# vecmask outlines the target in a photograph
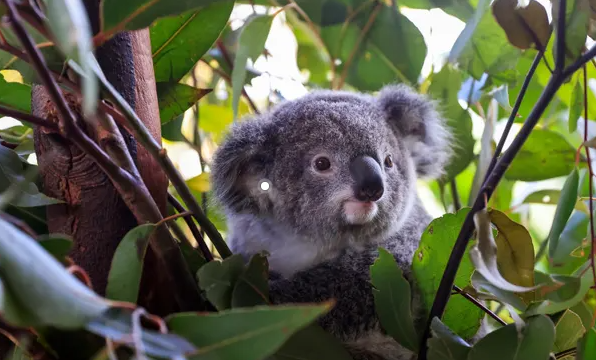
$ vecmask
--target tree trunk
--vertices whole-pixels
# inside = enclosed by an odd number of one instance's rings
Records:
[[[89,274],[94,290],[101,295],[105,294],[107,278],[114,253],[120,241],[128,231],[137,225],[136,220],[106,175],[94,164],[92,160],[67,140],[44,132],[36,127],[35,132],[35,148],[38,161],[43,192],[48,195],[65,201],[65,203],[50,206],[46,209],[49,233],[63,233],[73,237],[74,243],[71,258]],[[137,31],[121,33],[96,50],[96,56],[105,76],[137,113],[156,140],[161,141],[161,130],[148,28]],[[148,249],[140,292],[139,303],[151,312],[163,315],[177,310],[167,282],[161,275],[154,254]],[[167,179],[155,160],[147,152],[124,128],[119,128],[149,191],[154,198],[163,215],[166,211]],[[33,89],[32,110],[36,116],[46,118],[57,113],[43,86],[36,85]],[[97,0],[91,0],[86,3],[95,34],[98,30],[97,17],[98,11]]]

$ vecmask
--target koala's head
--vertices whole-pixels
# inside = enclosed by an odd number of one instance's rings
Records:
[[[407,217],[416,195],[415,184],[418,177],[439,177],[449,156],[449,135],[443,120],[436,112],[431,101],[402,85],[384,87],[377,96],[335,91],[316,91],[298,100],[284,102],[265,114],[237,123],[216,153],[212,165],[212,180],[216,196],[225,207],[228,216],[247,213],[272,219],[283,224],[296,233],[315,240],[336,241],[356,240],[361,241],[397,230]]]

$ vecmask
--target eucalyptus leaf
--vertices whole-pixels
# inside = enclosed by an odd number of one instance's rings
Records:
[[[48,253],[35,241],[0,217],[0,247],[0,269],[1,279],[4,286],[4,299],[2,311],[3,317],[8,323],[17,326],[52,326],[59,329],[74,329],[83,328],[88,321],[99,315],[109,307],[107,301],[101,298],[72,275],[53,257]],[[17,313],[13,312],[14,308],[7,307],[6,296],[15,301],[13,305],[17,306],[21,311]]]
[[[429,360],[466,360],[471,347],[468,343],[455,334],[436,317],[432,319],[431,326],[432,337],[428,341],[428,352],[427,356]]]
[[[190,11],[174,16],[162,18],[154,22],[150,27],[151,47],[156,82],[177,82],[195,66],[196,62],[206,53],[216,40],[226,25],[234,5],[234,1],[230,0],[212,1],[212,3]]]
[[[188,359],[208,359],[233,360],[241,358],[245,360],[257,360],[264,359],[276,352],[288,339],[292,334],[301,329],[325,313],[332,307],[332,303],[323,303],[319,305],[284,306],[270,307],[260,306],[248,308],[227,310],[217,313],[198,314],[194,313],[178,313],[170,316],[166,319],[168,327],[173,333],[180,335],[191,341],[199,349]]]
[[[553,351],[559,352],[573,348],[584,334],[586,330],[583,325],[580,317],[572,311],[568,309],[558,318],[555,324],[556,334]]]
[[[381,324],[385,331],[395,339],[398,343],[417,353],[420,340],[416,331],[412,317],[411,296],[410,284],[406,280],[393,255],[383,248],[379,248],[379,256],[370,268],[371,280],[373,287],[373,293],[375,301],[375,309],[379,317]]]
[[[234,65],[231,78],[232,82],[233,94],[232,107],[235,119],[237,117],[239,100],[243,89],[244,82],[246,75],[246,68],[247,62],[250,58],[254,63],[264,49],[265,45],[274,17],[267,15],[258,15],[248,19],[239,37],[239,46],[234,61]]]
[[[11,108],[27,113],[31,113],[31,86],[15,82],[7,82],[2,74],[0,72],[0,106],[3,106]]]
[[[203,97],[212,91],[212,89],[199,89],[188,85],[176,83],[177,84],[167,83],[156,83],[157,88],[158,102],[160,113],[161,125],[166,124],[185,112],[187,110]]]
[[[179,0],[175,1],[161,0],[130,0],[126,1],[112,0],[103,0],[101,6],[102,19],[101,30],[108,36],[124,30],[136,30],[150,26],[154,21],[160,18],[182,14],[194,9],[223,1],[219,0]]]
[[[200,289],[205,291],[208,300],[220,311],[231,308],[232,302],[232,296],[236,282],[245,269],[243,257],[237,253],[221,261],[214,260],[202,266],[198,271],[197,276]]]
[[[567,175],[574,169],[576,149],[559,133],[554,131],[543,129],[534,129],[518,153],[505,173],[505,178],[512,180],[525,181],[538,181]]]
[[[557,250],[560,236],[564,228],[570,217],[577,199],[579,184],[579,172],[575,167],[568,176],[561,192],[561,196],[559,200],[548,239],[549,243],[549,251],[548,253],[550,258],[558,258]]]
[[[124,237],[120,242],[113,257],[107,283],[106,292],[106,297],[112,300],[136,303],[138,295],[143,268],[144,260],[151,236],[156,229],[156,225],[152,224],[142,224],[128,231]]]
[[[93,68],[93,63],[89,57],[93,57],[93,44],[91,27],[85,6],[81,0],[45,0],[46,14],[49,28],[53,35],[55,42],[58,47],[66,57],[76,62],[83,69],[82,80],[83,106],[84,114],[88,116],[95,114],[96,109],[99,97],[99,84]]]
[[[453,246],[466,216],[470,209],[465,207],[455,214],[446,214],[432,221],[423,233],[419,246],[412,258],[412,270],[413,280],[417,285],[421,294],[422,308],[428,313],[431,307]],[[484,315],[483,311],[461,296],[451,296],[441,321],[462,338],[471,338],[477,331]],[[464,288],[469,285],[474,268],[468,256],[465,256],[462,260],[455,278],[455,285]],[[469,244],[467,253],[473,244]]]
[[[577,129],[578,118],[582,115],[584,108],[584,90],[581,82],[578,76],[575,82],[571,96],[570,102],[569,115],[569,131],[574,133]]]
[[[596,358],[596,328],[590,328],[586,333],[582,339],[578,343],[576,360],[590,360]]]

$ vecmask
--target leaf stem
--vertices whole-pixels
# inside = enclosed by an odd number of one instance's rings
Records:
[[[450,186],[451,192],[453,199],[454,210],[457,212],[461,209],[461,204],[460,197],[458,192],[457,185],[455,178],[450,181]]]
[[[183,216],[186,223],[198,244],[200,250],[207,261],[213,260],[213,255],[212,255],[194,221],[189,216]],[[186,211],[182,204],[172,195],[168,192],[168,200],[177,212],[181,213],[185,213]]]

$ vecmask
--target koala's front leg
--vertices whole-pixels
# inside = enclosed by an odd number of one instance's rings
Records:
[[[271,301],[276,304],[289,303],[303,303],[320,302],[335,299],[336,303],[332,310],[318,320],[321,326],[342,340],[350,340],[375,327],[377,321],[369,269],[374,260],[374,254],[367,252],[359,253],[346,253],[336,258],[295,274],[291,278],[272,277],[270,284],[270,293]]]

